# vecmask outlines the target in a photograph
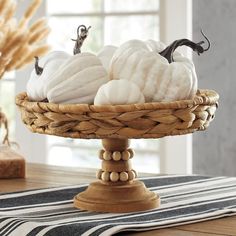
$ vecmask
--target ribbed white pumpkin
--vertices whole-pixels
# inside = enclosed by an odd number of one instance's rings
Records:
[[[76,103],[80,104],[84,103],[88,104],[92,104],[95,96],[100,86],[108,81],[108,77],[107,73],[100,60],[97,56],[91,53],[81,53],[73,56],[68,59],[61,67],[57,69],[56,73],[54,73],[51,79],[45,82],[44,87],[44,91],[47,95],[49,102],[56,103]]]
[[[117,48],[116,46],[111,45],[107,45],[105,46],[99,51],[97,55],[98,57],[101,61],[104,67],[107,71],[109,71],[110,65],[111,60]]]
[[[64,61],[70,57],[70,55],[64,52],[60,51],[53,51],[39,59],[39,66],[43,68],[44,68],[43,73],[40,75],[37,74],[35,68],[31,73],[30,78],[28,81],[26,89],[27,90],[27,94],[30,100],[35,101],[41,101],[45,99],[46,99],[46,94],[44,93],[44,89],[43,89],[45,81],[49,80],[53,77],[52,76],[64,62]]]
[[[140,103],[144,103],[145,101],[144,97],[138,86],[134,83],[127,80],[112,80],[105,84],[100,87],[98,91],[94,100],[94,105],[114,105],[129,104]]]
[[[175,62],[169,63],[167,59],[158,53],[166,48],[163,43],[152,40],[145,42],[138,40],[130,40],[121,45],[115,52],[112,58],[110,70],[110,79],[128,80],[136,83],[144,94],[146,102],[159,101],[172,101],[192,98],[196,94],[197,88],[197,79],[193,62],[176,51],[173,53],[174,61]]]

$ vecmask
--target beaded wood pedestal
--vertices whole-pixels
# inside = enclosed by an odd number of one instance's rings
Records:
[[[91,183],[85,191],[74,197],[74,206],[85,210],[101,212],[111,212],[116,213],[142,211],[152,209],[158,207],[160,204],[160,199],[158,195],[148,190],[142,181],[136,180],[137,175],[135,170],[132,169],[130,158],[133,158],[134,154],[133,150],[129,148],[129,143],[128,139],[103,139],[102,142],[105,150],[101,150],[99,156],[102,161],[102,168],[97,173],[98,181]]]

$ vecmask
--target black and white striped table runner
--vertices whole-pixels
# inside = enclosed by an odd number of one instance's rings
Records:
[[[156,177],[142,179],[148,188],[160,194],[162,203],[160,208],[144,212],[119,214],[102,213],[95,213],[83,211],[74,208],[72,202],[73,196],[79,192],[85,189],[87,185],[60,187],[47,189],[35,190],[0,195],[0,236],[40,236],[44,235],[49,236],[86,236],[90,235],[95,236],[99,235],[104,236],[112,235],[118,232],[130,230],[137,231],[142,231],[173,226],[223,217],[236,214],[236,178],[231,177],[215,177],[189,176],[167,176],[165,177]],[[235,232],[236,230],[236,221],[235,223]]]

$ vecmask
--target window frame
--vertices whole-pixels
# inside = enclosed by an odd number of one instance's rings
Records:
[[[160,0],[160,9],[162,9],[160,12],[160,40],[168,44],[179,38],[185,38],[192,39],[192,0]],[[192,134],[178,136],[166,137],[162,139],[161,151],[161,155],[160,165],[161,173],[174,174],[192,174]],[[192,50],[186,47],[184,47],[179,50],[191,59],[192,57]]]

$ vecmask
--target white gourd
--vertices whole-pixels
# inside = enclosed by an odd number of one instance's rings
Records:
[[[73,57],[63,52],[53,52],[44,57],[38,62],[38,57],[35,64],[35,69],[32,73],[27,86],[27,92],[30,99],[36,101],[41,101],[47,98],[49,102],[58,103],[81,103],[92,104],[97,91],[100,86],[108,81],[108,77],[106,69],[104,68],[100,59],[95,55],[91,53],[81,53],[81,47],[88,34],[88,32],[91,27],[87,27],[81,24],[77,29],[77,39],[72,39],[75,43],[73,52],[74,52]],[[104,48],[104,53],[108,50]]]
[[[91,53],[81,53],[73,56],[66,61],[64,63],[54,74],[51,79],[47,81],[44,85],[44,90],[47,95],[48,101],[54,103],[76,103],[80,104],[84,103],[88,104],[92,104],[95,96],[99,87],[108,81],[107,73],[100,60],[97,56]]]
[[[39,59],[39,66],[43,68],[44,68],[43,73],[38,75],[35,68],[34,69],[31,73],[30,78],[27,83],[26,90],[27,90],[27,94],[30,100],[35,101],[41,101],[47,98],[43,88],[46,80],[50,80],[55,72],[63,63],[66,59],[70,57],[70,55],[64,52],[60,51],[53,51]]]
[[[135,83],[139,86],[145,97],[146,102],[159,101],[170,101],[179,100],[192,97],[196,93],[197,87],[192,88],[193,82],[196,86],[197,83],[193,80],[192,71],[186,64],[177,62],[169,63],[166,58],[162,57],[158,52],[150,51],[156,47],[150,47],[150,44],[140,41],[134,40],[136,41],[129,41],[119,47],[112,58],[110,74],[112,79],[124,79],[129,80]],[[160,49],[162,45],[157,45],[156,48]],[[182,59],[182,55],[179,55],[178,59]]]
[[[210,45],[209,41],[202,32],[202,34],[207,40],[209,44],[208,48],[204,50],[201,45],[204,41],[197,43],[195,43],[187,39],[177,40],[167,47],[162,42],[158,42],[153,40],[149,40],[145,42],[138,40],[130,40],[121,45],[114,53],[110,65],[110,79],[117,80],[128,80],[137,84],[144,95],[146,102],[159,101],[170,101],[186,99],[191,99],[196,94],[197,88],[197,78],[193,62],[175,50],[179,46],[185,45],[190,47],[199,54],[209,49]]]
[[[144,97],[138,86],[134,83],[131,82],[127,80],[112,80],[107,83],[101,86],[98,91],[95,97],[94,101],[94,105],[116,105],[127,104],[144,103],[145,101]]]
[[[162,86],[159,93],[154,94],[153,101],[170,101],[186,99],[192,99],[195,95],[197,91],[198,85],[197,74],[196,76],[195,67],[192,61],[177,51],[173,51],[173,56],[174,62],[168,64],[167,70],[163,76],[163,81]],[[153,51],[158,53],[164,50],[167,46],[163,43],[152,40],[149,40],[145,42],[149,47]],[[167,88],[162,90],[163,86]],[[168,86],[168,84],[171,85],[172,86]],[[165,91],[167,91],[166,93],[165,95]]]
[[[99,51],[97,55],[98,57],[101,61],[104,67],[107,71],[109,71],[111,59],[117,48],[117,47],[112,45],[108,45],[106,46],[105,46]]]

